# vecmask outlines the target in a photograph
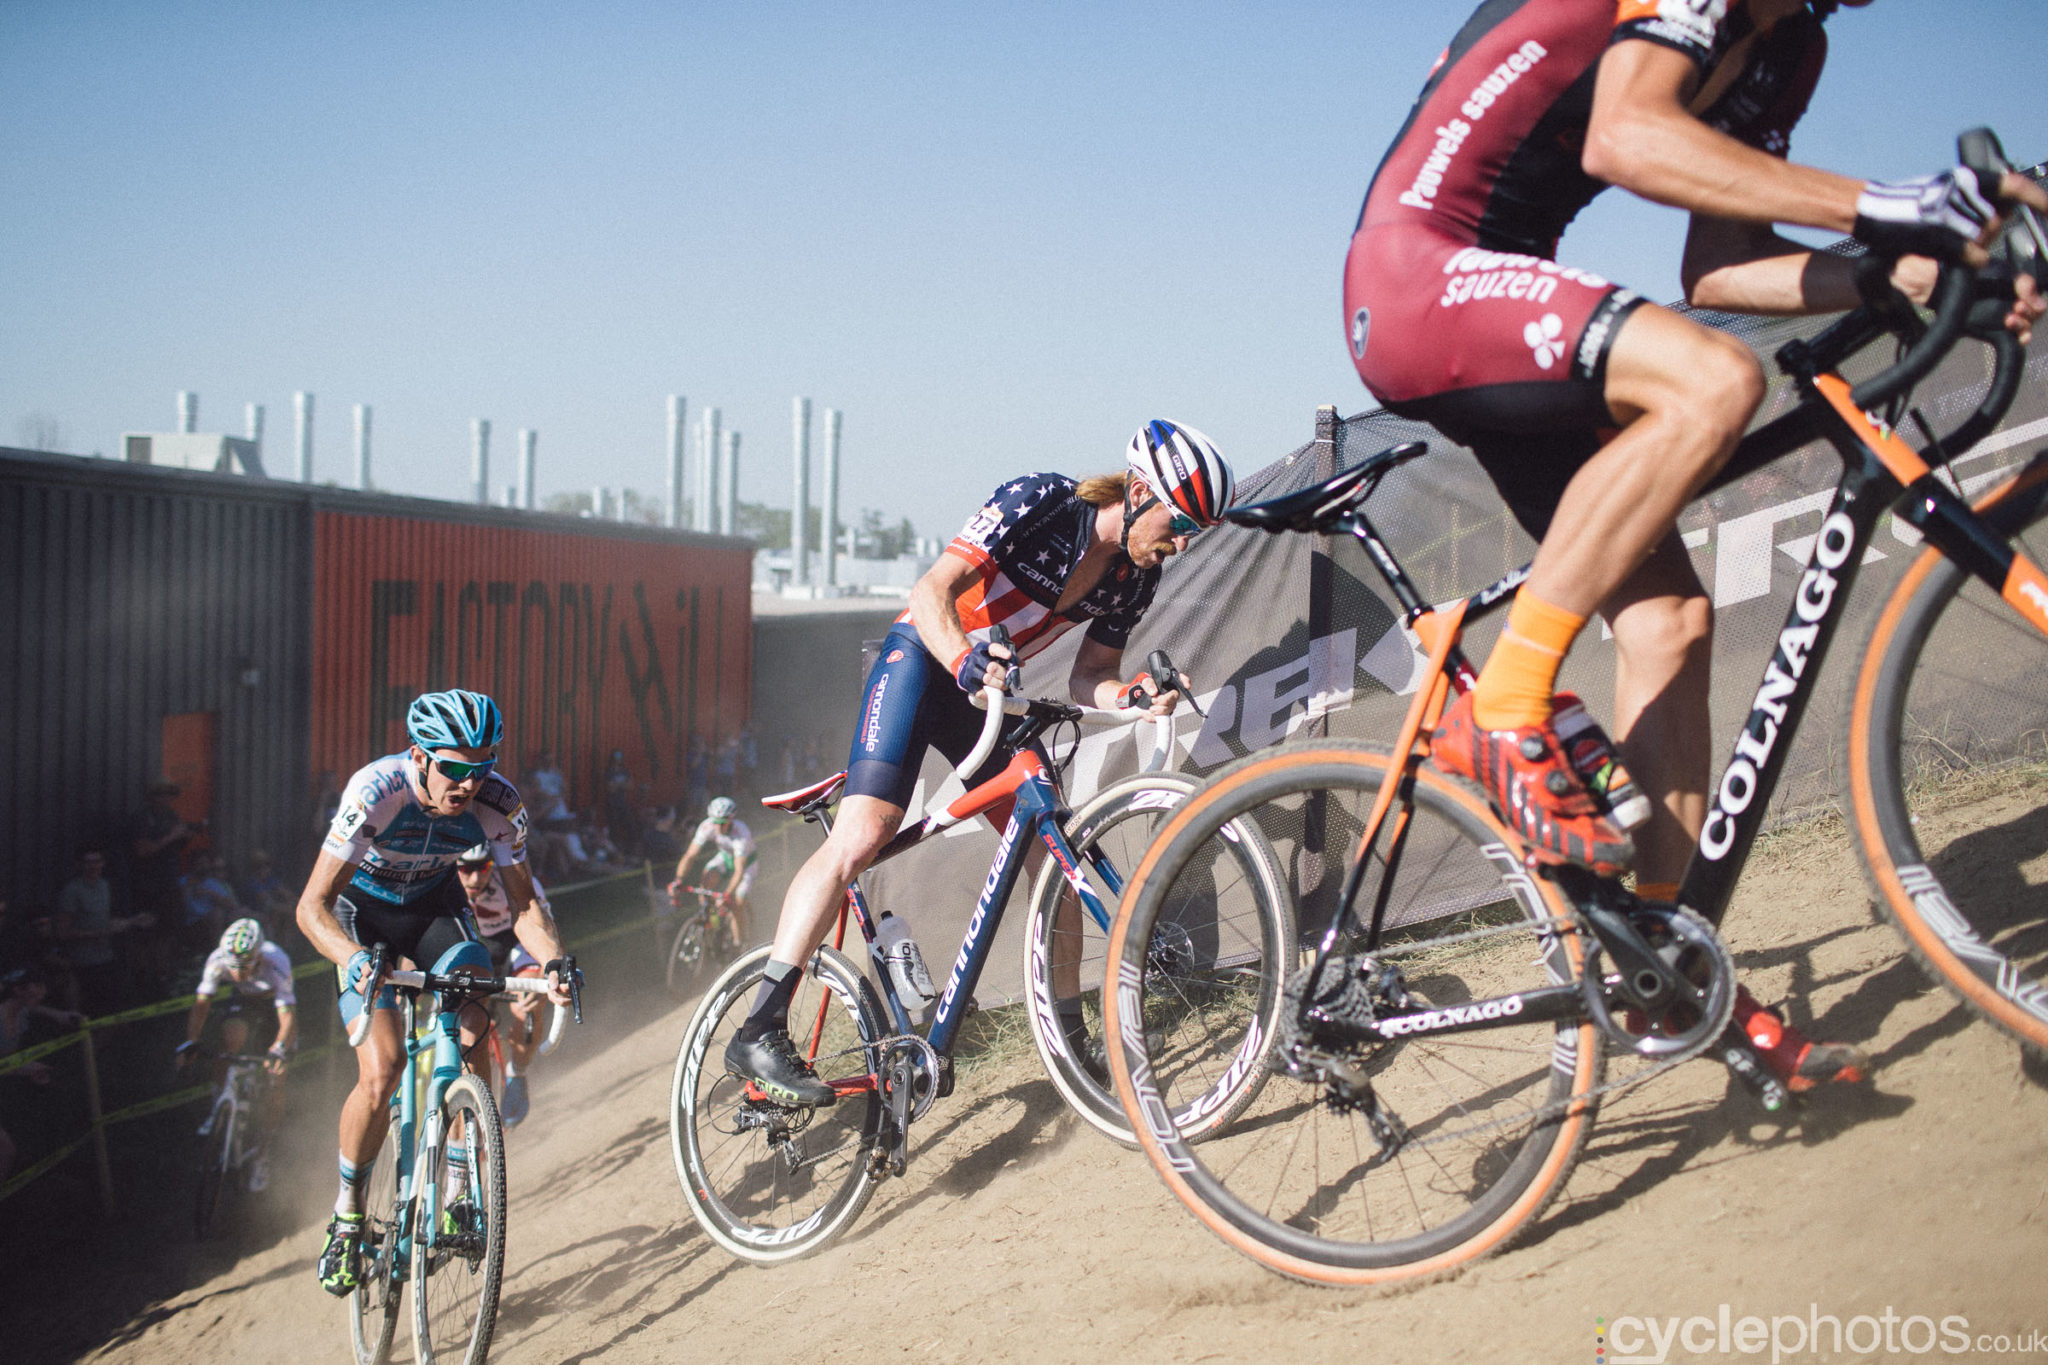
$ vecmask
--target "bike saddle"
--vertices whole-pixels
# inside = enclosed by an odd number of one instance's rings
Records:
[[[807,815],[829,804],[836,799],[847,775],[843,771],[816,784],[790,792],[761,798],[761,805],[801,815]]]
[[[1339,519],[1362,504],[1386,472],[1427,452],[1426,442],[1407,442],[1388,448],[1319,485],[1259,503],[1228,509],[1223,515],[1233,523],[1272,532],[1328,532]]]

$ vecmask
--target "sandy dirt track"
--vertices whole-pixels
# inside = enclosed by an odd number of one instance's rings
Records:
[[[1792,1315],[1962,1315],[1971,1334],[2048,1335],[2048,1069],[1927,985],[1888,929],[1871,924],[1862,881],[1836,830],[1777,839],[1752,867],[1726,927],[1748,983],[1827,1034],[1866,1042],[1882,1066],[1876,1084],[1811,1101],[1785,1121],[1761,1114],[1716,1065],[1699,1061],[1609,1105],[1564,1196],[1520,1245],[1450,1281],[1390,1292],[1336,1292],[1279,1280],[1228,1250],[1174,1204],[1140,1157],[1111,1147],[1067,1115],[1027,1051],[969,1074],[915,1131],[909,1175],[884,1185],[850,1235],[814,1259],[770,1271],[735,1263],[707,1241],[683,1209],[669,1153],[666,1111],[671,1063],[687,1009],[644,1011],[636,1028],[588,1035],[537,1077],[534,1118],[511,1134],[512,1212],[506,1286],[494,1360],[517,1362],[832,1359],[1235,1361],[1272,1358],[1594,1360],[1596,1319]],[[163,1291],[142,1311],[94,1316],[92,1277],[75,1267],[19,1289],[49,1294],[65,1332],[90,1331],[92,1361],[347,1361],[346,1310],[315,1287],[309,1269],[331,1183],[320,1114],[297,1204],[245,1236],[240,1255],[168,1244],[146,1254]],[[31,1337],[30,1358],[78,1359],[74,1347]],[[1828,1359],[1915,1359],[1899,1349],[1826,1353]],[[1673,1344],[1668,1359],[1722,1359],[1710,1332],[1706,1353]],[[134,1248],[107,1272],[132,1292]]]

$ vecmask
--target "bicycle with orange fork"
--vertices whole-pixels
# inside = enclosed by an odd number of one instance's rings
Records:
[[[1462,627],[1508,601],[1526,569],[1444,608],[1425,603],[1367,517],[1364,505],[1382,478],[1425,447],[1395,446],[1319,487],[1225,514],[1246,527],[1354,536],[1391,587],[1428,663],[1391,749],[1331,740],[1293,743],[1224,768],[1178,809],[1133,874],[1110,939],[1112,1074],[1144,1151],[1171,1191],[1224,1240],[1277,1272],[1329,1284],[1367,1284],[1446,1272],[1508,1244],[1564,1186],[1603,1096],[1700,1055],[1717,1055],[1772,1108],[1787,1098],[1730,1018],[1735,970],[1715,927],[1728,906],[1879,519],[1924,547],[1880,611],[1856,669],[1847,718],[1846,808],[1879,907],[1933,977],[2028,1048],[2048,1052],[2048,901],[2041,893],[2038,826],[2048,791],[2048,448],[2005,469],[1959,471],[2012,405],[2026,367],[2024,350],[2002,325],[2018,266],[2048,277],[2048,236],[2023,208],[2002,261],[1982,270],[1944,265],[1930,322],[1888,285],[1889,262],[1873,260],[1858,275],[1865,304],[1776,355],[1800,402],[1745,438],[1716,482],[1726,484],[1818,439],[1832,445],[1845,466],[1743,728],[1720,778],[1675,904],[1652,903],[1578,868],[1530,869],[1523,849],[1477,789],[1426,764],[1430,734],[1450,697],[1475,681],[1459,644]],[[1180,1096],[1147,1041],[1145,946],[1192,850],[1230,822],[1257,826],[1283,854],[1310,846],[1343,876],[1335,910],[1311,963],[1289,980],[1267,1086],[1252,1112],[1200,1148],[1167,1119]],[[1966,335],[1989,345],[1995,364],[1976,410],[1943,436],[1915,409],[1918,449],[1894,430],[1912,388]],[[1857,385],[1837,373],[1847,360],[1889,335],[1904,347],[1895,364]],[[1960,140],[1963,161],[1986,172],[2006,169],[1994,137],[1980,129]],[[1610,1053],[1626,1073],[1608,1080]]]

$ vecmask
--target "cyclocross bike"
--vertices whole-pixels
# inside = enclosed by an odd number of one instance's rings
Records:
[[[764,945],[741,957],[708,989],[681,1041],[671,1097],[672,1150],[686,1202],[706,1232],[732,1255],[774,1264],[819,1250],[852,1223],[880,1179],[906,1169],[910,1125],[953,1088],[953,1050],[1031,839],[1051,854],[1033,896],[1026,948],[1026,994],[1035,1040],[1060,1093],[1095,1127],[1130,1142],[1102,1063],[1098,1003],[1092,1040],[1069,1040],[1053,1017],[1054,988],[1069,996],[1102,980],[1105,937],[1123,878],[1161,819],[1195,786],[1185,777],[1157,770],[1111,785],[1070,815],[1039,739],[1058,724],[1123,724],[1137,718],[988,690],[976,697],[990,711],[978,745],[956,770],[964,782],[999,745],[1010,758],[1002,771],[898,835],[876,859],[887,859],[1014,796],[1014,805],[925,1034],[919,1034],[882,958],[875,918],[858,881],[848,890],[832,942],[812,958],[789,1015],[799,1048],[839,1096],[824,1110],[780,1105],[723,1067],[724,1048],[750,1007],[771,949]],[[1195,858],[1204,871],[1159,919],[1149,969],[1160,1063],[1182,1079],[1191,1097],[1175,1117],[1193,1135],[1227,1122],[1263,1083],[1262,1058],[1279,1008],[1280,961],[1294,958],[1296,936],[1276,865],[1256,832],[1231,826]],[[845,773],[764,802],[826,828]],[[866,941],[880,991],[843,952],[849,915]],[[1167,690],[1184,690],[1163,653],[1153,655],[1152,672]],[[1155,762],[1169,752],[1170,722],[1160,721]]]
[[[1747,720],[1721,777],[1675,906],[1640,901],[1618,884],[1569,867],[1530,876],[1520,847],[1477,789],[1426,764],[1428,738],[1450,694],[1475,680],[1458,643],[1461,626],[1508,601],[1526,569],[1440,610],[1425,604],[1365,515],[1364,502],[1387,472],[1424,451],[1417,443],[1388,449],[1322,486],[1226,514],[1247,527],[1353,535],[1391,587],[1428,663],[1392,749],[1335,741],[1300,742],[1230,765],[1178,809],[1132,876],[1109,946],[1119,979],[1110,1003],[1115,1083],[1149,1160],[1178,1198],[1224,1240],[1278,1272],[1325,1283],[1362,1284],[1447,1271],[1503,1246],[1541,1212],[1567,1179],[1603,1095],[1710,1050],[1774,1107],[1786,1099],[1730,1017],[1736,979],[1717,932],[1870,540],[1887,510],[1900,539],[1925,545],[1880,611],[1855,672],[1846,726],[1846,810],[1879,907],[1927,970],[1975,1011],[2037,1050],[2048,1049],[2048,905],[2044,905],[2041,818],[2048,805],[2048,575],[2048,448],[2019,459],[2016,471],[1952,472],[2008,411],[2024,371],[2024,351],[2001,324],[2014,288],[2010,266],[1943,268],[1930,322],[1889,287],[1887,261],[1860,269],[1863,305],[1776,355],[1801,397],[1797,407],[1746,436],[1716,484],[1731,482],[1818,438],[1833,446],[1845,465]],[[1292,978],[1270,1067],[1278,1079],[1233,1128],[1199,1148],[1165,1119],[1179,1096],[1148,1046],[1146,944],[1193,848],[1230,821],[1258,824],[1277,847],[1326,849],[1343,882],[1313,960]],[[1910,391],[1965,334],[1991,347],[1992,377],[1975,411],[1943,437],[1914,410],[1918,450],[1892,430]],[[2024,209],[2005,243],[2009,258],[2040,279],[2048,242]],[[1855,385],[1836,372],[1850,357],[1889,334],[1904,348],[1894,365]],[[1967,165],[2004,170],[1995,139],[1981,129],[1960,140]],[[1607,1081],[1608,1049],[1628,1075]]]
[[[708,960],[737,954],[743,945],[740,915],[725,892],[701,886],[690,886],[671,891],[650,892],[661,895],[673,909],[667,919],[680,912],[680,922],[666,948],[666,983],[671,993],[684,994],[694,985]],[[693,897],[695,904],[685,910],[683,897]]]
[[[507,1215],[503,1130],[487,1080],[464,1068],[459,1021],[464,1005],[497,993],[545,994],[544,978],[496,976],[483,945],[469,941],[449,948],[431,971],[386,970],[386,945],[373,945],[366,1001],[386,985],[398,990],[408,1059],[392,1101],[391,1122],[366,1194],[360,1286],[349,1297],[352,1344],[357,1365],[383,1365],[388,1360],[406,1284],[413,1286],[412,1326],[416,1365],[479,1365],[487,1359],[494,1330],[503,1268]],[[581,1023],[580,980],[572,958],[564,958],[574,1017]],[[466,1166],[452,1189],[448,1160],[452,1143],[467,1147]],[[371,1011],[365,1009],[349,1032],[352,1047],[367,1038]],[[417,1028],[417,1001],[421,992],[434,992],[424,1029]],[[419,1061],[432,1058],[422,1095]],[[549,1046],[562,1025],[557,1010]]]
[[[212,1234],[226,1189],[244,1182],[246,1173],[264,1152],[255,1132],[257,1104],[264,1080],[263,1068],[270,1059],[267,1053],[202,1053],[201,1058],[225,1063],[225,1070],[206,1119],[196,1132],[197,1142],[194,1235],[203,1240]]]

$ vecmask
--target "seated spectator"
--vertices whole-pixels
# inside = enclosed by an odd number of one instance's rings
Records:
[[[639,845],[639,824],[633,809],[633,783],[623,750],[613,749],[603,779],[605,823],[612,839],[623,850],[636,850]]]
[[[544,750],[535,755],[532,764],[519,783],[532,820],[539,824],[551,826],[568,824],[574,819],[565,799],[566,782],[551,752]]]
[[[54,936],[63,959],[78,982],[80,1006],[95,1013],[107,1013],[124,1002],[125,984],[115,943],[116,937],[152,927],[156,920],[149,913],[119,918],[112,913],[112,888],[105,876],[105,850],[89,847],[80,854],[77,875],[62,886]]]
[[[676,808],[671,805],[642,805],[642,856],[656,863],[665,865],[673,862],[680,854],[682,845],[679,840]],[[641,791],[644,799],[648,790],[644,783]]]
[[[243,917],[244,909],[227,880],[225,858],[210,852],[199,857],[191,874],[185,879],[186,937],[191,944],[204,946],[208,952],[218,941],[228,922]]]

